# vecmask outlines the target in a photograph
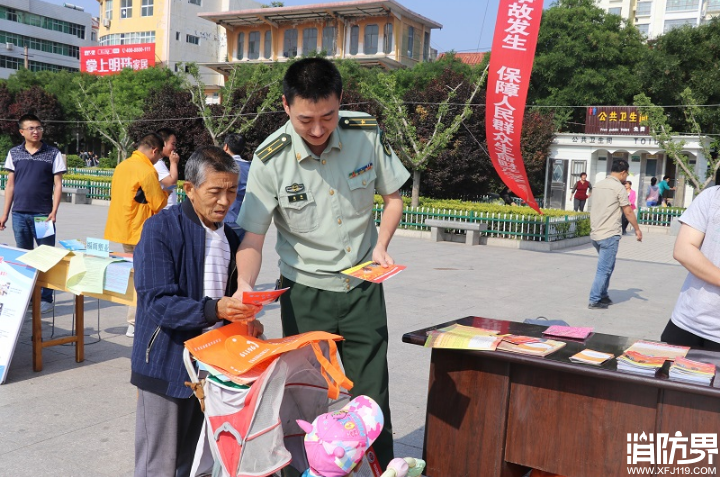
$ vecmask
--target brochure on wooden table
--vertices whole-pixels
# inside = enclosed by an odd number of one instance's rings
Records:
[[[497,349],[503,351],[538,356],[546,356],[558,350],[566,345],[565,342],[546,339],[540,339],[539,341],[516,344],[504,340],[498,345]]]
[[[403,271],[407,267],[402,265],[392,265],[386,268],[372,261],[369,261],[362,264],[343,270],[341,273],[375,283],[380,283]]]
[[[570,357],[569,360],[573,362],[580,363],[595,365],[600,365],[609,359],[615,358],[613,354],[605,353],[589,349],[585,349],[580,352]]]
[[[496,331],[489,330],[456,324],[444,328],[430,331],[424,347],[455,349],[483,350],[494,351],[501,340]]]
[[[593,332],[593,327],[576,327],[553,325],[543,331],[543,334],[557,337],[584,340]]]
[[[648,357],[661,357],[667,360],[673,360],[678,357],[685,357],[690,349],[689,347],[673,345],[671,345],[664,343],[640,340],[636,342],[627,349],[625,353],[632,351]]]
[[[708,385],[713,381],[716,371],[716,366],[713,364],[694,361],[681,357],[677,357],[670,368],[668,375],[670,379],[698,384],[703,384]]]
[[[257,305],[259,306],[269,304],[275,302],[279,297],[281,295],[289,289],[289,287],[286,288],[266,291],[259,291],[243,292],[242,297],[242,303],[247,304]]]

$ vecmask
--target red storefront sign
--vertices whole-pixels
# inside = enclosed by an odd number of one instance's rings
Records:
[[[155,43],[144,43],[142,44],[116,45],[111,46],[91,47],[82,47],[80,50],[80,58],[81,72],[84,72],[96,75],[106,75],[119,73],[123,68],[131,68],[135,70],[139,70],[146,69],[155,65]]]
[[[641,125],[641,122],[647,121],[647,114],[642,114],[636,106],[600,106],[596,107],[588,107],[586,117],[585,134],[631,135],[649,135],[649,131],[647,125]]]
[[[531,190],[522,158],[520,144],[520,140],[528,87],[533,64],[544,0],[501,0],[499,7],[492,48],[488,76],[488,88],[486,98],[486,133],[490,157],[497,172],[505,184],[531,207],[540,212]]]

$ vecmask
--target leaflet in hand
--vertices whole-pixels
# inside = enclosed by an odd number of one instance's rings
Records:
[[[55,234],[54,223],[46,217],[34,217],[34,224],[37,238],[40,239],[44,238],[49,237]]]
[[[379,264],[372,261],[369,261],[342,271],[341,273],[352,276],[357,278],[375,283],[380,283],[397,274],[404,270],[407,266],[399,265],[391,265],[385,268]]]
[[[265,291],[259,291],[243,292],[242,299],[242,303],[246,304],[250,304],[260,306],[272,303],[276,301],[283,293],[290,288],[284,288],[282,289],[273,290]]]

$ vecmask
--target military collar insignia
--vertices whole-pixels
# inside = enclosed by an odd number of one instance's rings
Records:
[[[264,163],[266,162],[282,150],[282,149],[291,144],[291,136],[288,134],[282,134],[270,143],[263,148],[256,151],[256,154],[260,160]]]
[[[364,117],[340,117],[339,122],[339,126],[344,129],[377,129],[378,125],[377,121],[374,117],[370,116]]]
[[[350,180],[351,179],[360,175],[372,169],[373,167],[373,163],[371,162],[357,169],[351,173],[349,175]]]
[[[285,187],[286,192],[289,193],[296,193],[301,192],[305,190],[305,188],[304,184],[302,184],[294,183],[290,186]]]

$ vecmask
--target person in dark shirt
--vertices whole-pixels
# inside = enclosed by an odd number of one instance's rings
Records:
[[[584,207],[588,198],[589,198],[592,190],[592,186],[588,180],[587,182],[587,175],[584,171],[580,176],[580,180],[572,187],[571,192],[573,196],[574,207],[573,211],[584,211]]]

